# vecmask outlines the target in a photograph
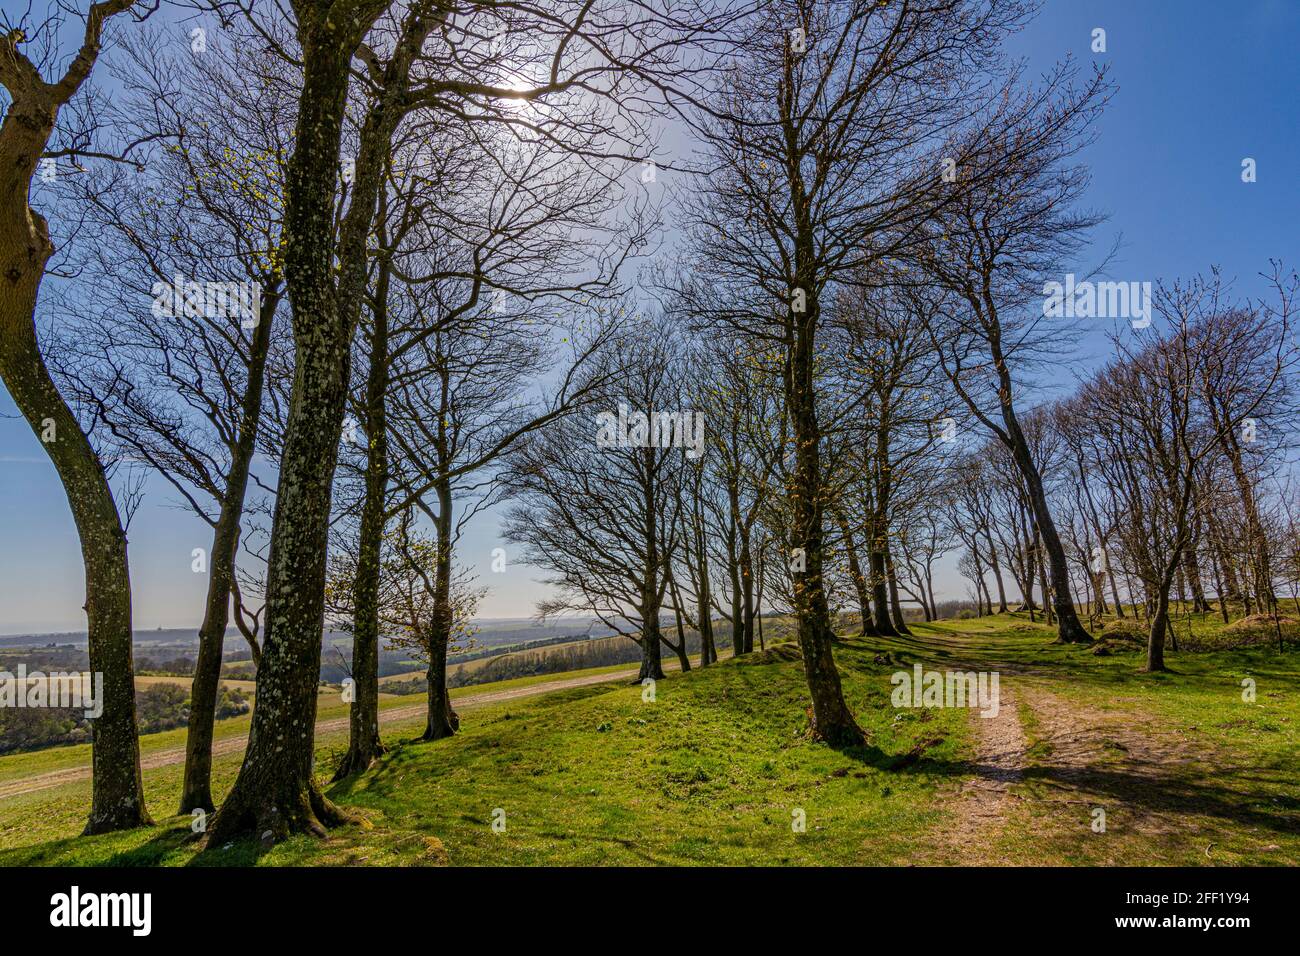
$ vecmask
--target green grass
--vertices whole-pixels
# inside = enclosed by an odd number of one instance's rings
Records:
[[[1170,674],[1144,674],[1137,669],[1135,655],[1124,655],[1089,666],[1065,668],[1051,691],[1100,711],[1123,712],[1138,732],[1162,743],[1166,759],[1139,775],[1125,769],[1121,742],[1105,740],[1102,745],[1116,760],[1116,766],[1099,768],[1089,788],[1108,815],[1105,834],[1092,833],[1088,806],[1079,809],[1074,826],[1045,826],[1055,782],[1050,759],[1039,760],[1029,772],[1019,827],[1032,836],[1026,841],[1007,841],[1007,851],[1018,858],[1057,863],[1122,865],[1297,864],[1300,852],[1300,655],[1261,648],[1169,656]],[[1243,701],[1242,678],[1256,680],[1255,701]]]
[[[90,765],[90,744],[47,748],[35,751],[0,756],[0,784],[38,774]],[[616,673],[636,666],[623,664],[554,674],[533,675],[504,681],[451,689],[450,696],[454,699],[485,693],[537,685],[575,677]],[[140,743],[142,758],[158,752],[184,748],[186,732],[184,728],[141,736]],[[344,704],[336,687],[322,688],[318,702],[318,720],[347,717],[348,705]],[[248,737],[251,716],[242,716],[219,721],[215,725],[214,740]],[[422,695],[395,695],[380,693],[380,711],[398,707],[416,706],[424,699]],[[0,846],[5,845],[0,835]]]
[[[948,627],[916,629],[919,637],[942,653],[973,657],[987,666],[1010,670],[1019,687],[1049,692],[1088,713],[1113,717],[1161,757],[1156,767],[1143,766],[1108,727],[1080,718],[1077,731],[1100,752],[1082,784],[1061,773],[1058,742],[1046,732],[1040,715],[1021,702],[1021,723],[1030,748],[1024,783],[1017,788],[1013,812],[996,853],[1010,863],[1111,865],[1300,864],[1300,656],[1293,643],[1285,654],[1270,645],[1206,653],[1166,652],[1167,673],[1144,674],[1144,647],[1100,657],[1086,649],[1043,643],[1052,633],[1044,627],[1036,638],[1024,614],[960,622],[967,635],[955,638]],[[1094,833],[1091,826],[1093,807],[1106,809],[1106,833]],[[1213,637],[1224,625],[1213,615],[1203,625],[1198,614],[1194,624],[1197,637],[1203,626]],[[1243,701],[1244,678],[1256,681],[1254,702]]]
[[[173,819],[158,827],[91,838],[76,837],[85,810],[86,785],[6,800],[0,864],[177,864],[202,863],[326,864],[450,862],[460,864],[754,863],[906,863],[913,844],[940,821],[939,783],[953,772],[968,740],[965,713],[893,710],[888,701],[890,667],[874,664],[867,646],[851,641],[839,650],[846,692],[873,744],[858,751],[840,751],[809,741],[804,678],[797,660],[729,662],[659,681],[655,702],[644,702],[641,688],[620,683],[592,685],[478,709],[466,714],[463,732],[449,741],[401,744],[366,776],[329,790],[334,799],[369,816],[374,829],[350,828],[326,840],[294,838],[265,853],[251,844],[197,854],[188,837],[188,820]],[[174,805],[179,791],[179,765],[145,772],[147,797],[156,814]],[[214,788],[220,793],[232,783],[239,760],[220,756],[214,763]],[[319,769],[326,772],[345,741],[342,734],[318,740]],[[920,744],[930,745],[904,769],[888,769]],[[414,735],[420,725],[386,731],[390,742]],[[806,814],[806,833],[794,833],[791,824],[796,808]],[[491,823],[496,807],[505,811],[506,831],[494,833]]]
[[[938,850],[975,752],[979,718],[966,711],[893,709],[889,674],[912,664],[998,670],[1019,696],[1018,716],[1028,745],[1023,780],[1013,787],[1005,828],[986,834],[991,858],[1016,863],[1156,864],[1295,863],[1300,860],[1300,697],[1300,654],[1261,647],[1228,652],[1168,654],[1169,674],[1144,675],[1140,652],[1095,657],[1087,647],[1053,645],[1051,631],[1018,614],[915,626],[912,638],[847,640],[835,648],[847,696],[871,746],[843,752],[809,740],[806,689],[800,662],[779,651],[663,679],[654,702],[643,701],[640,687],[616,682],[563,690],[469,710],[455,739],[429,743],[415,741],[422,719],[384,728],[391,752],[367,774],[328,789],[332,798],[366,817],[369,826],[341,828],[325,840],[299,836],[267,850],[251,842],[199,851],[186,818],[162,818],[156,827],[90,838],[78,837],[90,793],[85,781],[0,801],[0,865],[325,865],[890,864],[960,861]],[[1042,707],[1058,701],[1094,750],[1079,780],[1062,771],[1067,749],[1050,731],[1064,719]],[[157,818],[177,805],[180,765],[144,771],[148,804]],[[0,759],[0,780],[68,764],[69,754],[51,751]],[[1149,737],[1166,757],[1154,767],[1140,767],[1111,721],[1128,733]],[[346,742],[345,731],[318,735],[318,773],[326,779]],[[214,790],[224,794],[239,767],[238,754],[214,761]],[[455,696],[555,681],[568,673],[460,689]],[[143,738],[144,749],[183,746],[183,731]],[[1107,832],[1091,832],[1091,808],[1107,809]],[[218,735],[247,732],[246,717],[219,724]],[[320,716],[342,716],[345,706],[331,694]],[[1240,699],[1244,676],[1258,682],[1253,704]],[[385,697],[383,707],[417,704],[421,698]],[[806,815],[806,833],[791,831],[796,809]],[[496,810],[504,812],[505,832],[492,829]],[[901,663],[875,663],[882,650]]]

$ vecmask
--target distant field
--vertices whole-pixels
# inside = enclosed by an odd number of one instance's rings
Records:
[[[192,678],[188,677],[164,675],[165,676],[135,676],[135,685],[137,689],[162,684],[173,684],[181,687],[188,691],[192,684]],[[232,680],[223,678],[220,684],[251,695],[255,689],[255,681],[249,680]]]
[[[606,638],[584,639],[503,653],[448,665],[448,680],[467,675],[480,675],[493,668],[500,668],[505,663],[521,657],[535,657],[548,658],[563,655],[577,646],[594,649],[629,643],[627,638],[618,636]],[[380,684],[404,681],[414,678],[422,678],[427,674],[424,665],[417,664],[410,670],[379,677]],[[577,671],[554,671],[542,676],[554,676],[559,673],[572,673]],[[627,667],[627,662],[609,666],[617,669]],[[665,649],[665,661],[672,655]],[[583,673],[598,669],[583,668]]]
[[[480,675],[494,668],[506,668],[512,660],[522,657],[562,657],[579,646],[597,655],[604,650],[630,648],[633,652],[629,660],[639,660],[631,643],[626,637],[615,635],[566,642],[519,650],[459,663],[448,667],[449,678],[456,676]],[[791,629],[788,621],[781,618],[764,618],[761,623],[765,630],[765,642],[784,640],[791,636]],[[714,623],[717,638],[729,640],[729,625],[720,620]],[[664,661],[672,660],[673,654],[666,647],[661,650]],[[410,678],[411,674],[390,675],[389,680]],[[697,635],[695,628],[687,628],[688,637],[694,639]],[[720,652],[725,655],[731,652],[724,647]],[[418,676],[424,676],[422,669]]]
[[[388,683],[408,680],[415,677],[423,677],[426,673],[426,669],[422,667],[421,668],[378,677],[378,681],[381,686]]]
[[[616,636],[552,644],[526,650],[514,651],[499,655],[462,662],[448,667],[448,676],[476,674],[495,666],[500,666],[502,662],[524,656],[539,656],[543,658],[561,655],[578,645],[591,648],[593,651],[619,644],[625,645],[629,643],[627,638]]]

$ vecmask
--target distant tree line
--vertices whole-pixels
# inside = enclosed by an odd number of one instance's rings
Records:
[[[91,721],[85,717],[85,710],[55,707],[25,708],[0,708],[0,753],[24,752],[59,745],[91,743],[92,739]],[[187,726],[190,718],[192,700],[184,687],[169,683],[160,683],[137,689],[135,695],[136,716],[142,734],[156,733]],[[220,688],[215,714],[218,720],[249,714],[251,707],[250,697],[238,689],[223,684]]]

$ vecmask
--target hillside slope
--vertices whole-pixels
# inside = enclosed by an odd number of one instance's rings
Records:
[[[1300,654],[1265,649],[1174,656],[1174,674],[1141,675],[1136,654],[1093,655],[1087,648],[1053,646],[1051,632],[1013,617],[1000,618],[917,627],[913,639],[843,641],[836,650],[848,698],[871,741],[867,748],[841,752],[809,740],[802,668],[792,645],[660,681],[650,701],[639,686],[618,683],[584,686],[483,707],[468,713],[460,736],[435,743],[416,742],[417,720],[386,731],[393,750],[368,773],[331,789],[331,797],[363,813],[370,825],[336,831],[324,842],[303,836],[269,848],[251,843],[198,851],[187,820],[174,818],[153,829],[76,839],[77,804],[58,814],[55,794],[33,795],[21,814],[30,829],[18,839],[6,822],[0,863],[348,865],[403,864],[665,864],[1222,863],[1295,863],[1300,860],[1300,806],[1293,784],[1300,771]],[[929,669],[991,669],[1001,672],[1004,706],[995,720],[968,709],[894,708],[890,675],[919,662]],[[145,771],[151,804],[159,815],[171,803],[174,770]],[[318,772],[328,774],[343,740],[326,735],[319,747]],[[218,758],[217,787],[228,787],[238,761]],[[1239,686],[1247,674],[1258,683],[1258,697],[1247,704]],[[1098,807],[1106,812],[1106,829],[1095,829]]]

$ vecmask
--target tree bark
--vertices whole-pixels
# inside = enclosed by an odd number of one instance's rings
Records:
[[[668,581],[672,600],[676,626],[678,634],[678,641],[676,645],[669,645],[677,655],[681,672],[686,674],[691,668],[687,647],[687,641],[685,629],[685,616],[679,592],[675,581],[670,574]]]
[[[1169,619],[1169,609],[1168,586],[1159,589],[1156,599],[1156,606],[1150,622],[1146,671],[1151,672],[1165,671],[1164,656],[1164,642]]]
[[[744,624],[743,619],[744,615],[739,551],[739,512],[738,493],[733,476],[728,478],[729,514],[726,543],[727,547],[728,571],[731,583],[731,594],[732,656],[737,657],[745,654]]]
[[[446,663],[454,622],[454,613],[450,596],[452,565],[453,496],[450,479],[443,475],[436,480],[434,485],[438,500],[438,512],[435,524],[437,540],[437,562],[435,572],[434,607],[429,644],[430,664],[427,676],[428,686],[428,719],[423,740],[435,740],[451,736],[459,730],[460,721],[452,706],[446,679]],[[449,451],[445,446],[445,437],[440,429],[439,437],[439,462],[448,461]]]
[[[786,373],[787,401],[795,447],[795,471],[791,497],[793,545],[802,551],[803,570],[793,572],[794,608],[807,681],[812,702],[814,736],[836,746],[859,746],[866,741],[845,701],[832,650],[834,638],[823,575],[823,494],[820,455],[820,432],[817,419],[814,383],[814,350],[817,321],[817,301],[811,273],[811,228],[801,229],[800,258],[807,270],[800,282],[806,294],[806,314],[795,316],[793,344]],[[796,203],[797,219],[804,215],[802,202]]]
[[[709,573],[706,556],[699,550],[699,578],[697,590],[697,626],[701,639],[701,649],[700,662],[702,667],[717,662],[717,655],[712,624],[710,588],[708,578]]]
[[[1058,628],[1058,641],[1065,643],[1090,643],[1092,639],[1079,620],[1073,604],[1066,556],[1050,512],[1041,479],[1008,397],[1004,401],[1002,407],[1008,435],[1012,438],[1012,452],[1026,484],[1032,509],[1038,526],[1039,538],[1046,555],[1045,563],[1050,574],[1052,604]],[[1009,374],[1006,380],[1009,387]]]
[[[365,430],[368,450],[357,564],[353,582],[352,673],[354,697],[349,710],[349,747],[335,774],[335,781],[366,770],[385,750],[379,731],[378,697],[379,641],[379,595],[389,473],[386,402],[389,380],[387,305],[391,267],[386,255],[378,263],[371,341],[365,398]]]
[[[663,679],[665,675],[662,669],[661,642],[657,620],[657,607],[651,612],[656,616],[653,621],[644,616],[650,609],[653,603],[643,604],[643,627],[640,639],[643,654],[641,666],[635,682],[639,683],[647,678],[655,680]]]
[[[754,583],[752,555],[750,547],[750,531],[743,519],[737,524],[740,542],[739,567],[742,596],[741,608],[742,620],[741,631],[745,653],[752,653],[754,649]]]
[[[5,259],[13,261],[34,252],[35,258],[16,281],[0,282],[0,376],[18,408],[38,436],[54,434],[43,446],[55,467],[73,515],[81,547],[85,576],[89,664],[91,675],[103,675],[102,712],[92,723],[92,805],[84,833],[97,834],[151,824],[144,805],[134,699],[131,595],[126,536],[101,462],[51,379],[39,351],[32,316],[47,251],[6,245]],[[3,263],[7,275],[12,275],[10,263]]]
[[[873,530],[870,555],[871,585],[874,619],[873,625],[876,633],[883,636],[898,636],[898,632],[893,622],[889,606],[888,579],[883,532],[877,531],[878,519],[872,519]]]
[[[892,553],[886,543],[886,572],[888,577],[890,601],[890,612],[895,629],[901,635],[911,635],[910,630],[907,626],[902,612]]]
[[[209,831],[208,840],[220,844],[251,831],[276,842],[296,832],[324,835],[326,827],[353,819],[325,798],[314,778],[314,737],[324,613],[324,591],[331,492],[350,373],[350,348],[365,281],[365,244],[373,220],[385,148],[396,120],[388,86],[383,106],[371,111],[363,127],[355,190],[337,249],[343,273],[335,280],[334,206],[341,136],[352,58],[368,27],[387,5],[381,0],[368,0],[341,9],[303,5],[297,24],[304,67],[295,145],[286,176],[285,271],[292,308],[296,361],[268,562],[266,631],[249,742],[236,783]],[[388,70],[405,76],[411,60],[394,54]],[[408,22],[400,46],[410,55],[411,26]]]
[[[1014,391],[1011,374],[1002,350],[996,305],[992,300],[986,277],[982,300],[973,301],[972,305],[983,310],[985,327],[989,329],[990,356],[998,378],[998,399],[1004,430],[997,430],[998,437],[1008,448],[1023,480],[1050,574],[1052,602],[1058,627],[1058,641],[1064,643],[1090,643],[1092,639],[1079,620],[1073,604],[1066,555],[1049,508],[1041,477],[1018,419],[1013,400]],[[983,412],[966,397],[973,411],[988,423]]]
[[[445,641],[432,640],[430,644],[429,663],[427,674],[427,723],[422,739],[427,741],[442,739],[452,736],[459,730],[460,721],[452,705],[446,678],[448,649]]]
[[[1202,526],[1199,512],[1192,517],[1191,536],[1185,557],[1184,566],[1188,588],[1192,601],[1192,609],[1194,613],[1208,613],[1209,607],[1204,591],[1204,585],[1199,556],[1202,534]]]
[[[999,602],[998,613],[1008,613],[1005,587],[996,545],[987,526],[983,529],[989,548],[989,556],[991,568],[997,588]]]
[[[864,744],[864,737],[844,700],[839,676],[832,654],[833,633],[823,579],[823,513],[819,431],[816,414],[813,378],[816,295],[808,295],[809,318],[796,322],[795,343],[787,377],[787,399],[796,449],[796,467],[792,492],[793,544],[802,551],[803,569],[792,574],[798,635],[813,708],[813,730],[815,737],[841,747]]]
[[[847,520],[840,509],[836,509],[836,518],[840,528],[848,561],[849,575],[854,587],[861,618],[860,635],[865,637],[877,635],[872,619],[870,597],[866,576],[862,571],[853,537]]]

